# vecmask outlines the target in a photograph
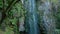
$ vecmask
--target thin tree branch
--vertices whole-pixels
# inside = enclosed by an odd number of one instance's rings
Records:
[[[11,9],[13,5],[17,3],[19,0],[12,0],[6,9],[5,12],[7,12]]]

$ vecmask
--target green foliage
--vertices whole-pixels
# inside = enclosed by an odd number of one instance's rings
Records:
[[[23,13],[24,15],[24,11],[22,10],[24,10],[21,2],[18,2],[14,5],[13,5],[10,11],[6,12],[6,17],[3,21],[6,26],[5,25],[6,29],[5,34],[10,34],[15,32],[15,34],[19,34],[19,31],[17,30],[19,30],[17,26],[18,21],[20,17],[24,16]],[[7,7],[12,0],[6,0],[5,3],[6,3],[5,6],[6,4],[5,8],[7,8]],[[0,0],[0,6],[2,9],[2,0]]]
[[[0,6],[2,9],[2,0],[0,0]]]
[[[5,34],[14,34],[13,29],[14,28],[6,27],[6,29]]]
[[[60,5],[57,12],[58,13],[54,16],[57,18],[57,24],[56,22],[57,26],[56,26],[59,30],[60,28]]]
[[[50,0],[54,3],[58,3],[59,0]]]

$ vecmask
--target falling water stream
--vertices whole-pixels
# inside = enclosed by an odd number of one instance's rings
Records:
[[[30,25],[26,25],[29,27],[28,32],[28,34],[39,34],[38,20],[36,10],[36,6],[35,2],[36,4],[35,0],[28,0],[28,8],[27,19],[26,17],[27,21],[26,19],[27,23],[25,23]]]

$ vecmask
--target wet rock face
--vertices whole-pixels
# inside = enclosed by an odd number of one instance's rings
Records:
[[[45,27],[42,28],[46,29],[42,32],[44,32],[45,30],[46,34],[54,34],[55,32],[55,23],[54,18],[52,12],[51,8],[52,10],[52,6],[50,2],[51,1],[44,0],[46,1],[42,1],[44,2],[40,4],[39,2],[38,6],[38,10],[41,12],[43,12],[42,17],[42,21],[44,22],[41,24]],[[41,13],[40,12],[40,14],[41,14]]]
[[[19,31],[23,31],[21,32],[25,31],[24,22],[24,17],[23,17],[19,19]]]
[[[21,0],[22,4],[24,4],[24,0]]]
[[[55,32],[55,24],[53,16],[51,9],[51,3],[49,2],[45,2],[45,7],[44,11],[45,9],[43,17],[44,25],[45,29],[46,27],[46,34],[54,34]]]

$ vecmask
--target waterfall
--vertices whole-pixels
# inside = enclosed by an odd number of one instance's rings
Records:
[[[28,9],[26,21],[27,27],[29,27],[28,32],[28,34],[39,34],[39,33],[38,20],[36,10],[36,6],[35,2],[36,4],[35,0],[28,0],[28,7],[27,5]]]

